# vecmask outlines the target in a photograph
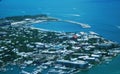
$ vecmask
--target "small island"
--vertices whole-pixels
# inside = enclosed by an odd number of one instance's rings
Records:
[[[21,16],[17,16],[2,18],[0,19],[1,23],[0,32],[0,71],[8,71],[4,68],[8,65],[16,65],[20,67],[20,69],[22,69],[28,66],[33,66],[35,67],[33,71],[32,70],[32,74],[37,74],[39,73],[44,74],[45,71],[46,73],[50,74],[74,74],[80,71],[87,70],[88,70],[94,66],[103,62],[105,62],[120,54],[120,46],[118,43],[114,42],[111,41],[104,38],[98,34],[92,31],[88,32],[57,32],[45,31],[38,29],[33,28],[29,25],[40,22],[54,21],[58,21],[60,20],[52,17],[48,17],[47,15],[40,14],[42,15],[35,15],[33,16],[29,15]],[[29,72],[22,70],[21,73],[26,74],[24,73],[29,73]]]

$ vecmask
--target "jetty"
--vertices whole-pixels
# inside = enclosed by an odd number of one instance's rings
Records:
[[[65,22],[75,24],[79,25],[83,28],[91,28],[91,26],[90,25],[78,22],[69,20],[60,20],[58,21]]]

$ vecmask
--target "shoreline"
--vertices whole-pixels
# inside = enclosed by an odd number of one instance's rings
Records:
[[[105,39],[98,34],[94,32],[90,31],[89,33],[87,32],[68,32],[70,33],[64,32],[60,32],[52,31],[44,29],[32,27],[33,23],[36,23],[50,21],[59,21],[58,19],[56,20],[50,19],[44,17],[44,19],[49,19],[47,20],[40,20],[40,18],[36,19],[28,19],[28,18],[23,21],[15,23],[16,22],[12,23],[12,26],[7,28],[7,27],[2,29],[4,30],[1,32],[9,32],[7,33],[0,38],[2,38],[2,42],[6,45],[1,45],[3,46],[2,49],[4,49],[7,51],[8,51],[13,48],[14,48],[11,52],[12,54],[13,52],[16,57],[15,57],[12,55],[10,55],[10,58],[12,58],[15,60],[11,60],[17,64],[22,65],[22,67],[26,67],[30,65],[35,65],[41,69],[43,70],[48,69],[47,73],[52,72],[51,68],[49,71],[49,66],[51,65],[54,72],[56,72],[57,71],[56,68],[61,69],[61,68],[64,69],[69,69],[69,72],[73,72],[79,69],[81,69],[80,70],[89,68],[90,65],[94,65],[98,64],[103,61],[105,61],[110,58],[114,58],[114,56],[117,56],[120,52],[118,49],[120,49],[120,46],[114,42],[112,42],[109,40]],[[3,64],[9,63],[6,58],[8,58],[3,56]],[[7,45],[10,45],[7,47],[3,47]],[[62,72],[60,70],[57,72]],[[5,51],[1,52],[4,53],[5,53]],[[75,22],[71,21],[74,23],[77,23]],[[24,59],[25,57],[26,59],[26,60]],[[62,70],[64,72],[66,71]],[[17,25],[19,26],[14,26]],[[41,30],[43,31],[38,31]],[[57,64],[57,68],[56,66]]]
[[[5,20],[9,21],[10,20],[11,21],[12,20],[11,25],[18,25],[18,24],[21,25],[21,24],[27,24],[28,25],[36,24],[36,23],[49,22],[50,20],[51,22],[66,22],[66,23],[71,23],[72,24],[80,25],[82,28],[86,28],[87,29],[87,28],[91,28],[91,26],[87,24],[81,23],[80,22],[72,21],[71,20],[63,20],[59,18],[49,16],[45,15],[41,17],[41,16],[38,15],[35,15],[35,18],[33,18],[34,17],[34,15],[25,15],[24,17],[22,16],[5,17],[5,18],[1,18],[0,20],[4,21]],[[18,19],[21,18],[21,19]],[[42,15],[42,14],[41,14]],[[7,19],[8,19],[8,20]],[[13,20],[12,19],[13,19]]]

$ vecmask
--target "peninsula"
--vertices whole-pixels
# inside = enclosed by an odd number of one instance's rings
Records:
[[[9,20],[11,23],[11,25],[25,25],[23,24],[29,25],[37,23],[45,22],[49,21],[56,22],[56,21],[59,22],[63,22],[70,23],[74,24],[79,25],[83,28],[91,28],[91,26],[90,25],[78,22],[69,20],[63,20],[58,18],[52,17],[48,17],[48,16],[44,14],[39,14],[41,15],[31,15],[17,16],[9,17],[1,18],[0,21],[0,26],[5,25],[9,24],[8,23]],[[3,22],[5,23],[2,23]]]
[[[73,74],[78,72],[79,71],[87,70],[92,67],[103,62],[105,62],[120,54],[120,46],[118,43],[114,42],[113,42],[102,37],[98,34],[92,31],[88,32],[53,32],[34,29],[30,26],[31,24],[36,23],[51,21],[58,21],[60,20],[52,17],[48,17],[47,15],[40,14],[42,15],[37,15],[33,16],[29,15],[24,16],[20,16],[1,18],[0,21],[2,21],[0,29],[0,71],[7,71],[6,66],[9,65],[18,65],[21,70],[20,74],[21,73],[25,74],[28,73],[30,73],[22,69],[26,68],[28,66],[33,66],[35,67],[31,74],[39,74],[37,73],[46,74]]]

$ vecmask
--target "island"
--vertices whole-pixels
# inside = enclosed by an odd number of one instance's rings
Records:
[[[0,21],[2,22],[0,25],[1,25],[0,30],[0,71],[6,71],[8,70],[4,68],[8,65],[16,65],[20,67],[20,69],[22,69],[28,66],[35,66],[34,71],[33,69],[32,74],[40,74],[38,73],[45,74],[46,71],[46,74],[74,74],[80,71],[87,70],[88,70],[94,66],[103,62],[106,62],[116,56],[120,54],[120,44],[117,43],[106,39],[101,36],[98,34],[92,31],[88,32],[61,32],[45,31],[38,29],[33,28],[29,25],[40,22],[55,21],[59,21],[59,19],[51,17],[49,17],[46,15],[40,14],[42,15],[30,15],[20,16],[16,16],[1,18]],[[22,70],[21,73],[25,74],[30,72]]]

